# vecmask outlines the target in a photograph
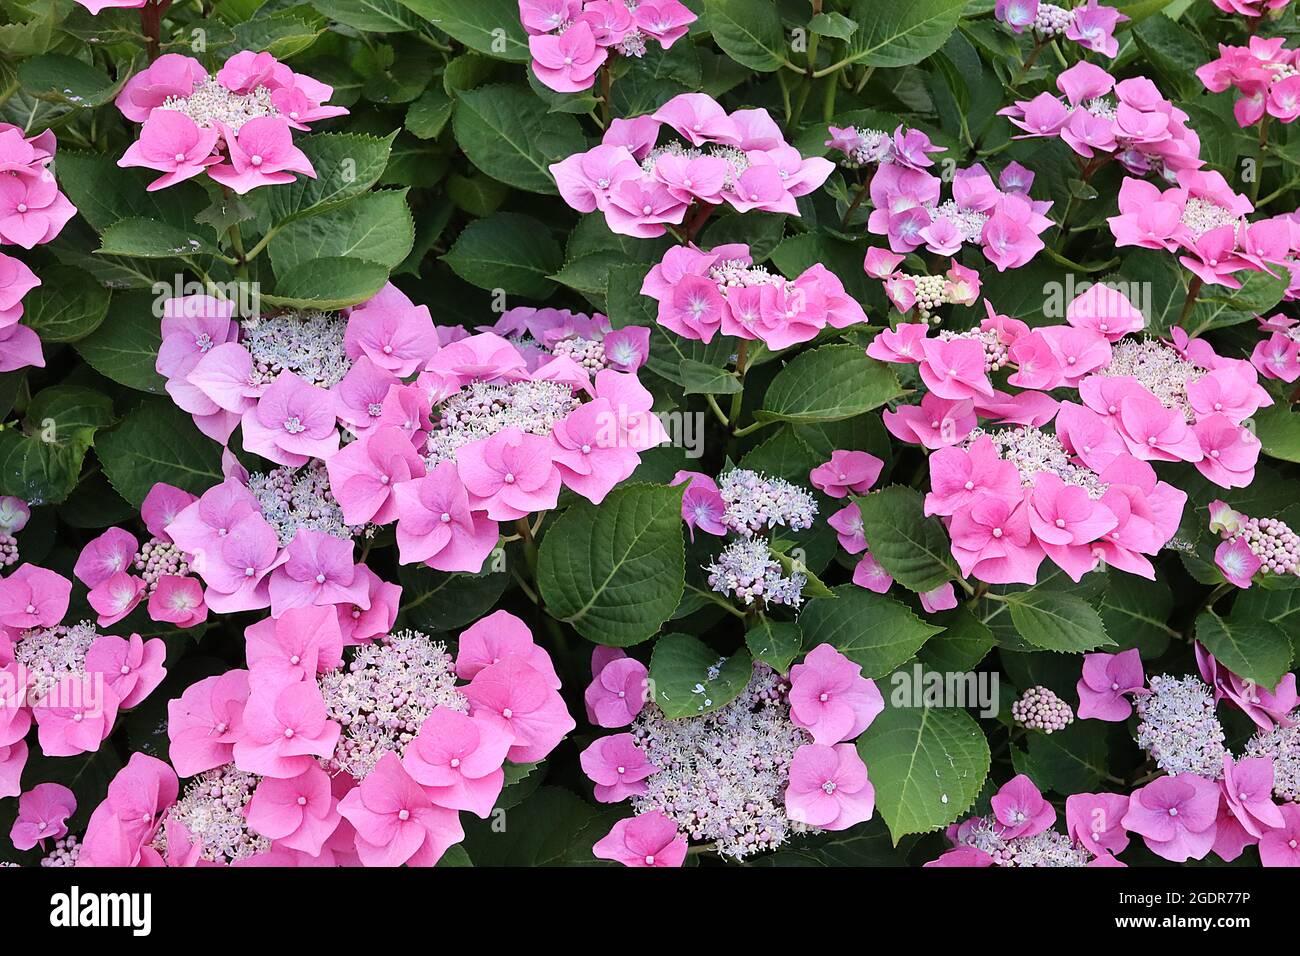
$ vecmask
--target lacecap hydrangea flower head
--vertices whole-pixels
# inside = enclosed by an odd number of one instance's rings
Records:
[[[722,707],[712,707],[707,686],[697,688],[700,714],[668,718],[650,698],[647,667],[615,649],[598,648],[593,655],[593,680],[585,695],[589,719],[598,726],[626,730],[598,738],[581,754],[581,765],[602,804],[629,801],[634,815],[620,820],[593,848],[594,855],[630,866],[680,866],[691,841],[709,844],[722,858],[741,860],[778,847],[804,832],[845,830],[872,817],[875,796],[866,767],[852,742],[879,714],[885,704],[874,683],[861,675],[861,668],[828,644],[815,647],[786,677],[758,661],[741,693]]]

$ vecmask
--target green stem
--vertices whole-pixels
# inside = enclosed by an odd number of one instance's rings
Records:
[[[603,120],[602,128],[607,128],[612,117],[611,93],[612,89],[612,79],[608,58],[600,69],[602,93],[601,110]]]
[[[720,407],[714,395],[706,393],[705,397],[708,404],[724,428],[729,427],[729,422],[727,416]]]
[[[1258,196],[1263,174],[1264,155],[1267,148],[1270,117],[1266,112],[1259,123],[1258,154],[1257,165],[1254,178],[1251,185],[1251,195],[1252,205],[1258,206]]]
[[[1202,279],[1198,276],[1194,276],[1189,284],[1188,291],[1182,311],[1179,320],[1179,325],[1183,326],[1195,307],[1200,290],[1203,284]]]

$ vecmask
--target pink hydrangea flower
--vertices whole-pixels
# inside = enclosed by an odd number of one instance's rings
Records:
[[[603,47],[598,45],[591,26],[580,20],[560,35],[545,34],[529,36],[529,49],[533,59],[533,72],[545,85],[558,92],[579,92],[590,88],[595,74],[606,61],[609,52]]]
[[[553,427],[552,436],[555,446],[552,455],[564,485],[598,505],[614,486],[631,475],[639,463],[639,456],[633,449],[621,443],[617,414],[608,399],[598,398],[578,407]]]
[[[547,678],[551,687],[558,691],[562,686],[549,654],[534,642],[531,632],[521,619],[506,610],[498,610],[483,618],[461,633],[457,644],[456,675],[463,680],[472,680],[480,671],[507,658],[516,657],[528,664]]]
[[[1142,836],[1148,848],[1162,858],[1178,863],[1193,859],[1202,859],[1209,853],[1215,842],[1220,794],[1218,784],[1190,773],[1160,777],[1130,794],[1129,808],[1122,820],[1124,828]]]
[[[924,611],[931,614],[953,609],[958,605],[953,582],[948,582],[927,592],[918,593],[918,599]]]
[[[995,819],[1000,827],[1000,835],[1006,839],[1033,836],[1050,828],[1056,819],[1056,810],[1045,799],[1029,777],[1024,774],[1018,774],[1000,788],[990,801]]]
[[[428,307],[424,305],[416,306],[399,290],[389,283],[371,299],[350,311],[345,336],[345,350],[350,359],[357,359],[364,355],[376,366],[401,378],[409,377],[425,364],[440,347]]]
[[[644,780],[661,769],[650,762],[630,733],[622,733],[598,738],[581,753],[580,762],[584,773],[593,781],[595,798],[602,803],[615,803],[647,791]]]
[[[296,776],[289,778],[264,777],[258,784],[245,810],[249,828],[275,841],[276,845],[315,856],[319,855],[326,841],[335,832],[341,819],[328,774],[320,766],[312,764]]]
[[[464,838],[457,813],[434,804],[424,789],[409,776],[396,754],[387,751],[380,759],[371,773],[339,802],[338,811],[356,830],[356,848],[362,862],[368,866],[434,866],[450,846]]]
[[[1082,793],[1069,795],[1066,800],[1066,814],[1067,832],[1071,839],[1082,844],[1096,856],[1121,853],[1129,845],[1129,837],[1122,824],[1122,819],[1129,806],[1129,798],[1123,794],[1105,793]]]
[[[315,682],[300,681],[279,686],[264,686],[250,694],[242,714],[242,733],[233,748],[234,761],[240,769],[268,777],[289,778],[297,776],[315,764],[315,758],[331,756],[340,734],[340,725],[328,718],[320,691]]]
[[[76,800],[72,791],[61,784],[49,782],[39,784],[19,797],[17,816],[10,831],[10,838],[16,849],[29,850],[46,840],[58,839],[68,833],[66,822],[76,808]]]
[[[93,588],[107,581],[116,574],[130,569],[139,546],[135,537],[122,528],[110,528],[89,542],[82,550],[74,567],[74,576],[89,588]]]
[[[279,616],[289,609],[299,607],[333,605],[344,603],[365,608],[369,605],[368,581],[357,572],[354,560],[354,543],[310,528],[300,528],[285,550],[285,560],[270,576],[269,593],[273,616]]]
[[[599,727],[614,728],[629,726],[646,704],[648,671],[644,664],[632,658],[623,657],[609,662],[601,669],[593,672],[593,680],[583,693],[589,721]]]
[[[469,496],[455,463],[445,461],[438,464],[427,476],[399,484],[395,491],[398,520],[396,530],[400,559],[403,564],[421,561],[440,571],[462,571],[477,573],[496,546],[499,538],[498,526],[481,506],[471,506]]]
[[[147,610],[151,620],[170,623],[181,629],[191,629],[206,620],[208,612],[201,582],[195,578],[164,574],[158,580],[157,586],[149,596]]]
[[[385,425],[372,429],[362,438],[345,446],[327,461],[331,492],[342,508],[344,520],[350,525],[385,524],[394,520],[400,513],[394,491],[398,485],[424,475],[425,464],[405,433],[397,426]]]
[[[658,810],[617,821],[607,835],[593,845],[592,852],[595,857],[618,862],[630,867],[680,867],[685,859],[688,847],[687,839],[678,833],[677,824]]]
[[[1132,705],[1126,696],[1143,691],[1146,682],[1138,649],[1130,649],[1116,654],[1096,653],[1085,655],[1081,677],[1077,685],[1080,704],[1077,712],[1080,719],[1098,719],[1113,722],[1125,721],[1132,714]]]
[[[28,757],[28,747],[24,741],[19,740],[11,744],[0,746],[0,797],[18,797],[22,791],[20,780]]]
[[[507,728],[496,722],[475,718],[438,706],[424,722],[403,755],[403,765],[410,777],[422,786],[434,804],[448,809],[469,811],[484,819],[488,818],[504,783],[503,765],[514,738]]]
[[[279,464],[294,466],[305,464],[312,457],[328,460],[340,447],[333,400],[328,392],[307,382],[292,372],[284,370],[260,397],[255,406],[244,413],[242,423],[245,448]]]
[[[314,681],[317,675],[338,668],[342,662],[343,639],[333,607],[302,606],[289,609],[277,618],[267,618],[245,629],[245,654],[248,664],[251,684],[255,689],[264,686],[276,687],[299,681]]]
[[[834,498],[844,498],[851,492],[855,494],[865,494],[876,483],[883,468],[884,462],[869,452],[834,450],[829,461],[811,470],[809,478],[813,485],[826,494]]]
[[[549,678],[518,657],[511,656],[482,669],[462,691],[470,703],[470,714],[499,725],[513,735],[513,743],[507,756],[515,763],[525,763],[543,759],[576,724],[559,695],[551,686]]]
[[[68,674],[55,681],[47,694],[33,710],[38,729],[38,738],[42,752],[47,756],[60,757],[96,751],[112,730],[119,705],[118,695],[97,675]]]
[[[852,583],[878,594],[884,594],[888,592],[893,583],[893,577],[885,569],[867,550],[862,555],[854,568],[852,576]]]
[[[188,116],[183,113],[165,109],[155,109],[145,120],[138,140],[132,144],[118,161],[120,167],[143,167],[164,173],[146,187],[149,192],[171,186],[200,174],[222,160],[214,151],[221,133],[217,128],[201,128]]]
[[[555,444],[550,438],[525,433],[511,425],[489,438],[463,445],[457,452],[458,471],[475,508],[482,508],[493,521],[505,521],[523,518],[534,512],[552,509],[557,505],[561,478],[554,461]]]
[[[1250,548],[1244,538],[1236,537],[1219,544],[1215,552],[1214,559],[1216,565],[1227,581],[1240,588],[1249,588],[1255,575],[1263,565],[1262,561]]]
[[[1272,757],[1245,758],[1235,762],[1230,754],[1224,754],[1224,773],[1221,783],[1226,809],[1251,836],[1259,838],[1267,831],[1285,826],[1285,820],[1279,808],[1273,801],[1274,779],[1274,761]]]
[[[793,666],[790,672],[790,689],[791,722],[809,731],[816,744],[833,744],[857,738],[884,709],[883,698],[873,682],[861,676],[861,667],[850,660],[829,644],[820,644],[805,656],[804,662]]]
[[[227,152],[226,161],[206,169],[211,179],[241,195],[261,186],[292,183],[295,179],[294,172],[315,179],[316,173],[308,157],[292,143],[292,135],[289,123],[278,117],[266,116],[252,119],[244,123],[235,135],[223,134]]]
[[[170,742],[169,756],[178,774],[188,777],[233,761],[235,742],[242,737],[243,711],[249,695],[248,671],[237,669],[201,680],[187,688],[180,697],[169,701],[167,729]]]
[[[870,819],[874,811],[874,790],[868,778],[868,772],[854,745],[846,743],[829,746],[815,743],[802,745],[796,752],[790,766],[788,786],[785,793],[786,815],[792,820],[830,831],[843,830]]]
[[[97,638],[86,653],[85,666],[87,673],[99,673],[118,698],[120,707],[126,709],[137,706],[161,683],[167,672],[163,664],[166,657],[166,644],[160,637],[145,641],[136,633],[125,639],[105,634]]]
[[[0,582],[0,625],[18,630],[40,627],[53,627],[61,622],[68,609],[72,585],[70,581],[53,571],[25,563]]]
[[[1283,827],[1265,832],[1259,842],[1259,851],[1262,865],[1266,867],[1300,867],[1300,806],[1288,804],[1280,808],[1284,821]]]

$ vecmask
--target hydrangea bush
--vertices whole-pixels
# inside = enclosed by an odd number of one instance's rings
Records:
[[[0,12],[0,637],[0,862],[29,866],[837,865],[984,866],[1300,865],[1300,496],[1300,19],[1289,0],[224,0],[6,0]]]

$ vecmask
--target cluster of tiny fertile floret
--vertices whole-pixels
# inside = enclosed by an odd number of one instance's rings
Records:
[[[973,329],[965,332],[954,332],[946,330],[939,332],[938,337],[943,340],[966,339],[979,343],[984,350],[985,364],[985,371],[991,373],[1002,369],[1009,363],[1009,349],[995,330],[987,330]]]
[[[512,425],[529,434],[547,436],[556,423],[564,418],[580,404],[567,384],[549,381],[524,381],[504,383],[475,382],[469,384],[440,404],[435,414],[434,427],[427,439],[425,458],[431,468],[443,461],[454,461],[456,450],[462,446],[491,436]]]
[[[603,343],[598,339],[586,339],[579,336],[571,336],[556,343],[551,350],[551,355],[568,357],[591,374],[606,368],[608,364]]]
[[[1148,338],[1125,338],[1115,345],[1108,366],[1095,374],[1111,377],[1132,377],[1149,390],[1166,408],[1178,408],[1189,423],[1196,418],[1187,396],[1187,387],[1205,374],[1207,370],[1184,358],[1173,349],[1156,339]]]
[[[708,275],[722,288],[737,288],[761,286],[773,284],[778,281],[784,281],[782,277],[775,276],[762,266],[749,264],[743,260],[724,260],[712,266]]]
[[[287,546],[300,528],[307,528],[346,540],[363,533],[373,534],[374,526],[358,527],[346,524],[340,507],[331,492],[326,465],[317,459],[300,468],[282,466],[265,473],[250,474],[248,487],[258,502],[263,516],[276,532],[281,546]]]
[[[1181,218],[1182,224],[1188,228],[1194,239],[1209,231],[1226,225],[1236,227],[1239,223],[1238,217],[1229,209],[1214,201],[1194,196],[1188,196]]]
[[[64,676],[84,674],[85,656],[91,645],[99,635],[94,624],[88,620],[71,626],[58,625],[51,628],[37,628],[25,632],[14,646],[14,659],[29,672],[31,682],[28,692],[31,702],[37,702],[43,699],[53,685]]]
[[[734,189],[740,177],[752,164],[744,151],[736,147],[722,144],[707,144],[702,148],[691,147],[677,142],[673,142],[652,150],[642,162],[642,168],[648,174],[653,174],[660,158],[666,155],[679,156],[691,160],[706,156],[721,159],[728,164],[729,168],[724,180],[724,189]]]
[[[1210,779],[1221,778],[1223,770],[1223,759],[1226,753],[1224,730],[1216,715],[1213,693],[1205,683],[1193,676],[1175,677],[1157,674],[1149,679],[1150,693],[1136,696],[1136,708],[1139,719],[1136,740],[1161,769],[1170,774],[1189,772]]]
[[[782,565],[771,553],[767,540],[763,538],[744,538],[731,542],[705,569],[708,573],[708,582],[713,591],[737,598],[747,606],[752,606],[756,600],[763,602],[764,606],[785,605],[797,608],[802,604],[802,591],[807,582],[806,574],[794,571],[786,578]]]
[[[783,795],[788,785],[790,763],[799,747],[812,741],[808,733],[790,722],[787,680],[765,664],[755,663],[751,681],[735,700],[713,712],[693,717],[669,719],[651,702],[635,719],[630,732],[650,763],[660,769],[645,780],[647,791],[631,798],[637,814],[658,810],[673,819],[692,840],[712,842],[719,855],[738,859],[782,845],[792,833],[808,832],[809,828],[786,818]],[[703,701],[707,694],[706,686],[696,688]]]
[[[990,217],[989,213],[962,206],[954,200],[947,200],[939,204],[932,203],[925,205],[933,221],[946,220],[952,224],[964,242],[977,244],[981,243],[984,227]]]
[[[0,532],[0,567],[6,567],[17,563],[19,558],[18,543],[16,538],[11,534],[7,532]]]
[[[1032,488],[1036,474],[1048,472],[1058,475],[1065,483],[1085,488],[1091,498],[1099,498],[1109,487],[1108,483],[1101,482],[1098,475],[1087,467],[1073,463],[1067,450],[1056,435],[1031,426],[986,431],[976,427],[966,441],[967,447],[982,435],[988,435],[1001,457],[1016,466],[1023,486]]]
[[[80,854],[80,845],[76,836],[70,833],[55,841],[49,852],[40,860],[40,867],[73,867],[77,865]]]
[[[938,308],[949,303],[948,292],[950,286],[943,275],[904,274],[903,278],[912,280],[916,302],[915,306],[920,318],[928,320]],[[939,319],[935,319],[936,325]]]
[[[849,168],[853,168],[874,163],[884,165],[892,162],[894,155],[894,147],[893,140],[889,133],[878,129],[853,127],[858,139],[858,144],[847,154],[847,158],[843,165]]]
[[[1063,35],[1074,20],[1074,12],[1070,10],[1054,4],[1042,3],[1039,7],[1033,26],[1033,30],[1045,37],[1052,37]]]
[[[1260,731],[1246,743],[1244,756],[1249,757],[1273,757],[1274,795],[1286,803],[1300,803],[1300,709],[1289,714],[1290,727],[1279,725],[1267,731]]]
[[[177,111],[187,116],[202,128],[228,127],[233,133],[238,133],[243,124],[253,119],[278,115],[278,111],[271,101],[271,92],[266,86],[260,86],[248,93],[242,94],[229,90],[213,76],[208,76],[187,96],[169,96],[162,104],[162,109]]]
[[[1071,841],[1067,836],[1054,830],[1047,830],[1032,836],[1008,838],[1002,836],[1003,829],[996,820],[989,818],[978,818],[963,830],[960,842],[985,852],[998,866],[1015,867],[1084,867],[1090,861],[1091,855],[1084,847]]]
[[[1243,540],[1251,551],[1261,562],[1260,572],[1267,574],[1279,574],[1300,575],[1300,536],[1283,521],[1275,518],[1258,518],[1241,516],[1239,532],[1232,535],[1225,534],[1225,538]]]
[[[149,592],[153,593],[163,575],[186,576],[190,571],[190,566],[185,554],[173,543],[155,537],[146,542],[135,555],[133,564],[136,570],[145,581]]]
[[[241,323],[241,341],[251,355],[253,365],[252,380],[253,384],[270,384],[284,371],[291,371],[310,383],[323,388],[331,388],[344,378],[351,366],[344,343],[347,321],[336,313],[312,311],[308,312],[290,312],[268,317],[248,318]]]
[[[257,775],[239,770],[232,763],[198,774],[186,787],[178,802],[169,809],[152,842],[154,849],[165,855],[167,847],[166,821],[174,821],[184,826],[193,842],[202,845],[201,859],[217,863],[228,864],[269,851],[270,841],[249,829],[246,819],[246,810],[260,779]]]
[[[1074,721],[1074,715],[1071,707],[1051,690],[1040,685],[1029,688],[1012,704],[1011,713],[1013,720],[1027,729],[1038,730],[1048,734],[1061,730]]]
[[[329,717],[341,725],[341,736],[333,755],[324,765],[332,774],[343,770],[359,780],[366,776],[386,751],[403,755],[406,746],[435,707],[442,706],[461,713],[468,712],[468,702],[455,685],[454,661],[443,644],[418,631],[402,630],[355,649],[342,668],[318,679]]]
[[[746,537],[781,526],[798,532],[810,528],[818,511],[817,501],[808,491],[781,478],[771,477],[751,470],[735,468],[721,475],[717,484],[726,507],[720,522],[731,530]]]

